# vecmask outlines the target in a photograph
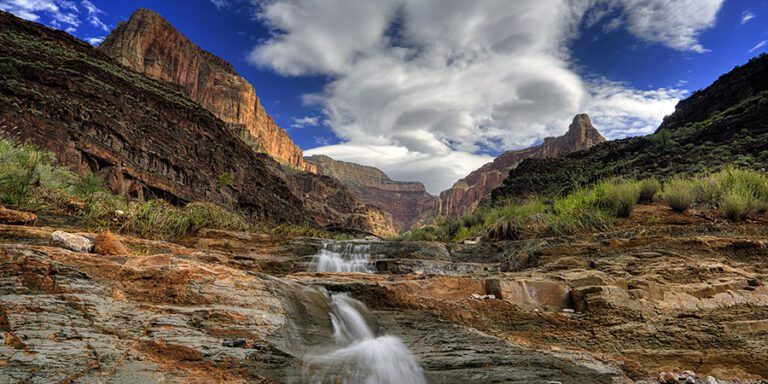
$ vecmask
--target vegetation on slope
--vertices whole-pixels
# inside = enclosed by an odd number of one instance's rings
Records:
[[[149,238],[158,238],[174,240],[192,235],[204,228],[238,231],[252,231],[267,232],[277,240],[302,236],[325,237],[336,237],[340,235],[307,226],[287,225],[270,228],[257,224],[248,224],[239,214],[213,204],[194,201],[184,206],[175,206],[164,200],[131,201],[110,191],[104,179],[94,174],[75,175],[69,168],[56,164],[56,158],[52,152],[42,150],[30,143],[20,144],[0,138],[0,203],[36,212],[77,218],[86,228],[93,230],[110,229],[114,231]]]
[[[510,199],[491,206],[484,206],[458,220],[448,220],[436,225],[426,226],[409,231],[402,238],[407,240],[458,241],[480,238],[491,241],[564,235],[593,230],[606,230],[620,219],[629,217],[637,204],[650,204],[661,200],[674,211],[683,212],[693,208],[705,212],[715,212],[732,221],[743,221],[753,214],[768,211],[768,176],[761,172],[732,167],[728,167],[718,172],[702,173],[692,177],[678,177],[660,181],[652,178],[640,180],[616,178],[602,180],[589,187],[582,187],[564,195],[552,198],[538,196],[530,197],[525,200]]]

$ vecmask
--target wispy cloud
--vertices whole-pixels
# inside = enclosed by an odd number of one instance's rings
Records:
[[[107,37],[105,36],[99,36],[97,37],[88,37],[84,39],[87,42],[92,45],[97,45],[101,43]]]
[[[231,4],[229,0],[211,0],[211,1],[216,8],[219,9],[226,8],[230,6]]]
[[[87,11],[88,14],[87,17],[88,22],[93,26],[107,32],[110,30],[109,26],[102,22],[99,15],[105,13],[94,5],[91,1],[87,0],[83,0],[81,4]]]
[[[293,122],[290,127],[297,128],[302,128],[316,126],[320,123],[320,119],[318,116],[307,116],[299,118],[293,118]]]
[[[768,45],[768,40],[764,40],[762,41],[761,41],[748,51],[750,52],[748,53],[752,53],[760,49],[766,47],[764,46]]]
[[[740,23],[743,25],[744,24],[745,24],[756,17],[756,15],[752,12],[748,10],[743,12]]]

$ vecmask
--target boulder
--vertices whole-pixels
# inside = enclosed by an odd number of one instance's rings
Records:
[[[50,240],[51,245],[77,252],[86,253],[90,252],[93,248],[93,241],[86,237],[69,233],[59,230],[51,233]]]
[[[109,231],[104,231],[97,236],[94,241],[94,253],[105,255],[126,255],[130,254],[129,250],[126,247],[114,234]]]
[[[24,225],[33,223],[37,220],[37,216],[31,213],[13,210],[2,207],[0,207],[0,224]]]

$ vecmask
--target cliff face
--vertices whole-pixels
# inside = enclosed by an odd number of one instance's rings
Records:
[[[489,196],[492,190],[500,186],[511,170],[527,158],[555,158],[573,152],[589,148],[606,140],[594,127],[588,115],[580,114],[575,117],[566,134],[559,137],[546,138],[543,144],[522,150],[506,152],[457,182],[449,189],[440,193],[439,215],[443,217],[459,217],[466,213],[471,211],[485,198]]]
[[[191,201],[210,201],[238,211],[252,220],[273,223],[292,223],[351,228],[371,232],[369,210],[335,179],[304,172],[284,172],[282,166],[265,154],[256,153],[221,120],[195,102],[163,84],[124,67],[91,46],[64,33],[0,12],[0,132],[22,141],[27,140],[56,153],[59,160],[80,172],[91,171],[105,176],[114,191],[134,197],[157,197],[180,203]],[[225,173],[231,174],[232,183],[220,181]]]
[[[437,198],[427,193],[423,184],[416,182],[393,181],[383,172],[377,168],[335,160],[327,156],[319,155],[305,158],[307,162],[316,166],[319,173],[338,179],[350,188],[364,203],[378,208],[388,216],[398,231],[406,230],[418,222],[430,219],[437,205]]]
[[[231,64],[200,48],[159,15],[151,10],[138,9],[127,22],[119,24],[99,47],[100,50],[123,64],[154,79],[173,84],[182,93],[212,112],[245,138],[255,150],[265,152],[280,162],[302,171],[315,171],[304,163],[302,151],[265,111],[250,83],[236,73]]]
[[[580,186],[587,185],[604,178],[617,176],[666,178],[680,174],[690,174],[732,166],[759,169],[768,168],[768,127],[765,116],[768,116],[768,55],[762,55],[722,76],[710,86],[679,102],[674,113],[666,117],[657,132],[651,135],[612,141],[585,151],[573,153],[560,159],[526,160],[511,172],[501,187],[493,191],[493,200],[522,197],[532,194],[549,195],[563,193]]]

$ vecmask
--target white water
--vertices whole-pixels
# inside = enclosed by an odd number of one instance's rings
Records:
[[[336,294],[331,297],[331,318],[334,330],[336,349],[322,355],[309,356],[305,360],[312,365],[320,366],[322,368],[308,379],[310,383],[377,384],[422,384],[426,382],[416,358],[398,337],[391,336],[382,336],[376,337],[360,311],[365,309],[364,304],[343,294]]]
[[[324,242],[322,247],[313,258],[312,265],[312,270],[318,272],[350,272],[373,273],[371,262],[370,244],[365,243],[345,242]]]

